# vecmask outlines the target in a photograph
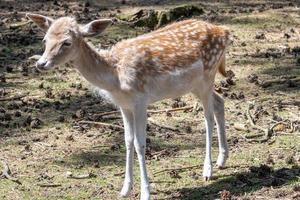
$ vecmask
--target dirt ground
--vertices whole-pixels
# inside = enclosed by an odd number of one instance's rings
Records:
[[[226,127],[230,153],[230,157],[226,168],[222,170],[214,169],[214,179],[208,182],[202,180],[202,168],[204,157],[204,120],[201,104],[194,106],[197,101],[191,94],[180,98],[161,101],[150,106],[149,111],[182,108],[176,111],[153,112],[149,114],[147,146],[147,164],[152,190],[152,199],[188,200],[211,199],[300,199],[300,27],[300,4],[295,1],[274,1],[260,0],[238,1],[176,1],[172,0],[130,1],[51,1],[43,0],[25,1],[0,0],[0,158],[2,162],[0,170],[8,172],[9,176],[0,175],[0,199],[102,199],[113,200],[118,199],[124,176],[125,162],[125,151],[122,127],[122,123],[119,113],[103,115],[103,113],[118,110],[97,95],[87,82],[72,67],[62,66],[55,70],[41,73],[35,69],[34,60],[28,59],[34,55],[40,55],[43,51],[43,33],[24,16],[27,11],[54,17],[73,15],[82,23],[102,17],[115,18],[115,23],[100,37],[88,39],[97,47],[108,48],[122,39],[131,38],[150,31],[154,27],[137,26],[131,21],[118,20],[122,16],[129,16],[141,10],[165,11],[182,5],[191,4],[204,10],[204,14],[188,16],[224,25],[231,29],[234,41],[227,54],[227,78],[218,76],[216,82],[216,90],[222,94],[226,102]],[[135,161],[135,185],[129,199],[139,199],[139,169]],[[213,158],[215,162],[218,151],[216,133],[213,139]],[[112,126],[81,123],[82,121],[103,122]],[[186,17],[181,17],[176,20],[181,20]],[[10,171],[5,168],[9,165]]]

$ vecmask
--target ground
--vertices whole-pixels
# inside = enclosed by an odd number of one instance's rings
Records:
[[[188,3],[203,8],[205,13],[194,17],[226,26],[232,31],[233,43],[227,53],[227,78],[217,76],[216,89],[225,99],[227,136],[230,149],[230,155],[226,168],[222,170],[214,168],[214,179],[206,183],[202,178],[202,168],[204,157],[204,120],[201,104],[195,109],[191,108],[197,101],[191,94],[181,98],[161,101],[149,107],[150,111],[179,108],[183,107],[181,110],[148,114],[151,121],[148,126],[147,151],[147,165],[152,188],[151,192],[153,199],[264,199],[300,199],[300,133],[300,56],[300,9],[296,1],[202,1],[152,1],[64,1],[13,1],[5,0],[0,2],[0,157],[3,162],[1,168],[8,164],[13,179],[8,179],[2,176],[0,183],[0,199],[118,199],[124,176],[125,154],[123,131],[119,127],[80,123],[80,121],[96,121],[122,126],[122,122],[118,113],[104,116],[100,114],[118,109],[96,95],[93,89],[75,70],[67,66],[62,66],[53,71],[41,73],[34,68],[34,61],[27,59],[34,55],[40,55],[43,51],[42,39],[43,33],[23,16],[27,12],[35,12],[54,17],[73,14],[82,23],[101,17],[115,18],[132,14],[142,9],[165,10]],[[102,36],[90,40],[98,47],[108,48],[118,41],[148,32],[152,28],[138,27],[129,22],[117,20]],[[129,199],[139,199],[139,169],[135,161],[135,186]],[[213,144],[213,158],[215,162],[218,151],[216,133]]]

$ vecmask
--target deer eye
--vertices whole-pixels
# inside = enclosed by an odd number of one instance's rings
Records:
[[[71,46],[72,43],[71,42],[67,40],[68,41],[64,41],[62,45],[63,46],[67,47]]]

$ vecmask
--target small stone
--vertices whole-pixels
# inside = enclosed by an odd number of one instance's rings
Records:
[[[30,127],[34,129],[39,128],[42,123],[42,121],[40,119],[36,118],[32,120],[30,124]]]
[[[255,37],[255,39],[260,39],[261,40],[266,39],[266,37],[264,33],[257,33]]]
[[[83,118],[85,116],[86,112],[84,110],[80,109],[81,110],[77,110],[75,114],[76,117],[79,118]]]
[[[258,78],[259,77],[255,74],[250,74],[247,78],[248,82],[253,83],[257,82]]]

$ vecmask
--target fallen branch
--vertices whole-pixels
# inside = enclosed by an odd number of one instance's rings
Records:
[[[103,126],[111,128],[116,128],[121,130],[125,130],[124,129],[122,126],[106,123],[102,122],[88,121],[80,121],[77,123],[82,124],[89,124]]]
[[[264,132],[268,131],[267,130],[257,125],[256,124],[251,114],[250,109],[250,104],[247,110],[247,113],[246,114],[250,123],[250,125],[254,128],[258,129]]]
[[[41,187],[58,187],[63,186],[61,184],[49,183],[38,183],[37,185]]]
[[[177,168],[170,168],[161,170],[154,173],[152,174],[155,175],[168,171],[179,171],[183,170],[196,168],[200,168],[200,165],[194,165],[192,166],[183,167]]]
[[[248,140],[246,141],[253,142],[262,143],[266,142],[272,137],[273,133],[273,128],[276,126],[273,126],[270,128],[265,129],[255,124],[255,122],[251,114],[250,110],[250,106],[249,104],[246,114],[249,121],[249,124],[254,128],[260,130],[264,132],[264,138],[262,139],[251,139],[247,138],[247,136],[244,137],[244,139]]]
[[[283,101],[278,104],[282,105],[287,105],[300,106],[300,101],[295,101],[297,100],[293,101]]]
[[[27,93],[25,94],[19,95],[11,97],[8,97],[0,98],[0,101],[4,101],[17,100],[25,97],[29,94]]]
[[[298,78],[286,79],[280,79],[270,80],[264,81],[259,85],[264,88],[271,86],[273,84],[283,84],[290,80],[291,81],[297,82],[300,81],[300,77],[296,77]]]
[[[3,168],[2,172],[1,177],[3,177],[16,183],[21,185],[22,184],[18,179],[11,176],[11,171],[8,165],[5,161],[2,160],[1,163],[2,161]]]

